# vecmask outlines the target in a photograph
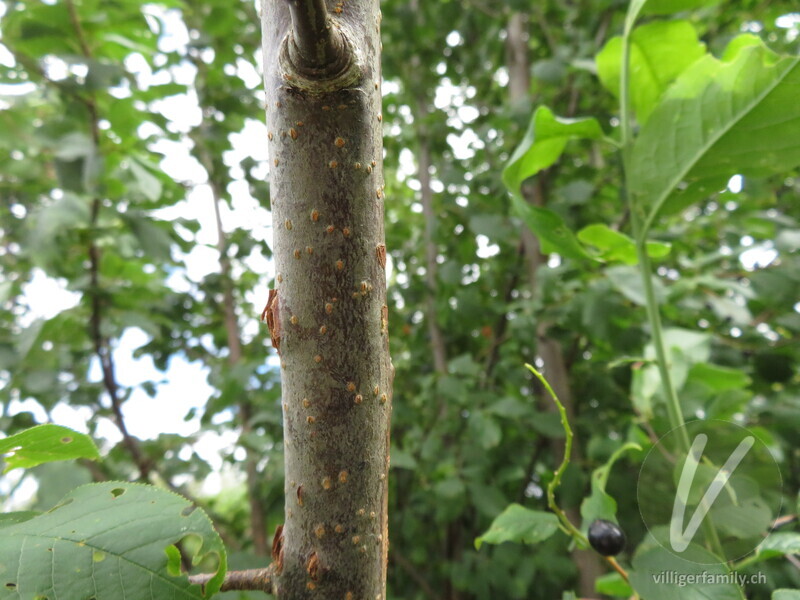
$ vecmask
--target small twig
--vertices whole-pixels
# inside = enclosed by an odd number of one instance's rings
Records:
[[[86,40],[80,20],[73,0],[67,0],[65,2],[69,15],[70,21],[76,34],[80,46],[81,52],[85,58],[91,58],[91,51]]]
[[[220,589],[221,592],[230,591],[261,591],[268,594],[273,594],[273,583],[272,579],[275,574],[275,562],[265,568],[259,569],[252,569],[241,571],[228,571],[225,576],[224,580]],[[213,574],[201,574],[189,576],[190,583],[205,586],[215,575]]]
[[[777,518],[773,521],[772,525],[772,529],[778,528],[782,526],[792,522],[798,519],[798,515],[794,514],[788,514],[790,515],[785,515]]]
[[[628,574],[626,570],[619,564],[613,556],[604,557],[606,560],[612,567],[627,583],[630,583]]]

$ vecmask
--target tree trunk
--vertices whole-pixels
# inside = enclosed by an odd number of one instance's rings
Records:
[[[509,95],[512,104],[522,104],[530,92],[530,65],[528,51],[527,23],[522,13],[513,13],[508,23],[506,48],[509,77]],[[537,353],[542,362],[542,370],[566,409],[570,422],[574,423],[575,412],[568,370],[560,344],[548,335],[548,323],[540,322],[537,327]],[[591,550],[580,550],[576,548],[571,553],[578,570],[580,595],[584,598],[596,597],[595,581],[603,573],[597,557]],[[541,253],[538,239],[527,227],[523,227],[521,239],[525,256],[532,298],[536,297],[540,269],[545,262],[545,258]],[[540,175],[537,181],[523,185],[523,195],[528,202],[537,205],[544,204],[544,190]],[[554,440],[551,445],[556,465],[562,460],[564,449],[561,440]],[[565,512],[574,523],[580,523],[580,512],[574,508],[568,508]],[[542,408],[547,411],[556,411],[555,407],[549,398],[543,398]],[[581,450],[577,439],[573,446],[573,460],[579,460]]]
[[[265,82],[270,161],[276,279],[265,314],[281,361],[286,479],[285,525],[275,538],[273,552],[276,564],[275,593],[278,598],[385,599],[387,552],[387,480],[389,465],[389,429],[393,372],[388,349],[388,309],[386,301],[381,122],[379,11],[378,0],[340,0],[326,8],[323,0],[265,0],[263,15]]]

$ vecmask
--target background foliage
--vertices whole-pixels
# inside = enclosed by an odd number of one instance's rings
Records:
[[[87,481],[131,480],[152,481],[194,497],[207,509],[229,549],[232,569],[260,564],[283,511],[279,381],[267,333],[256,324],[270,281],[268,168],[261,111],[259,24],[252,2],[31,1],[2,3],[0,150],[0,300],[0,429],[10,435],[39,422],[79,419],[100,444],[103,461],[45,465],[5,479],[2,489],[8,508],[48,509],[70,490]],[[393,361],[396,366],[392,464],[390,598],[554,598],[587,585],[580,577],[606,568],[572,555],[567,536],[557,534],[538,546],[472,544],[510,502],[545,510],[545,489],[562,457],[563,431],[542,388],[521,365],[528,361],[543,370],[566,405],[576,437],[575,456],[562,481],[558,503],[575,514],[591,488],[590,474],[627,441],[643,447],[620,458],[606,482],[632,550],[646,536],[631,486],[646,451],[669,428],[659,390],[642,385],[647,331],[641,287],[632,266],[540,252],[514,211],[500,175],[538,104],[560,116],[594,116],[608,135],[618,127],[617,100],[599,85],[593,58],[622,27],[625,3],[609,0],[563,2],[383,2],[385,162]],[[685,417],[733,419],[757,431],[779,460],[790,515],[800,486],[800,379],[797,375],[800,283],[799,173],[768,178],[744,177],[658,224],[651,236],[672,246],[657,262],[657,281],[663,318],[696,360],[680,391]],[[598,223],[629,232],[617,164],[608,163],[598,141],[569,146],[572,154],[528,183],[534,201],[558,214],[573,232]],[[751,32],[777,52],[796,51],[800,20],[790,2],[709,3],[682,15],[716,56],[739,32]],[[162,433],[150,438],[130,432],[125,419],[152,395],[163,410],[192,394],[193,433],[153,413]],[[800,588],[800,570],[789,559],[779,558],[748,567],[766,573],[768,584],[748,587],[748,598],[768,598],[776,588]],[[179,389],[162,382],[186,361],[201,367],[208,384]],[[202,450],[213,434],[221,436],[219,463]],[[690,42],[682,52],[663,51],[689,61]],[[635,105],[653,103],[645,88]],[[131,353],[159,370],[140,368]]]

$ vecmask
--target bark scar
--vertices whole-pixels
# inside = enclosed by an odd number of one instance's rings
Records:
[[[376,253],[379,263],[382,268],[385,268],[386,264],[386,246],[383,244],[379,244],[376,248]]]
[[[389,314],[387,305],[383,305],[381,309],[381,333],[388,333],[388,324]]]
[[[272,558],[274,562],[276,571],[277,573],[281,573],[283,565],[284,554],[283,549],[284,542],[283,535],[283,524],[277,526],[273,540],[272,549]]]
[[[278,296],[278,291],[275,289],[270,289],[267,303],[261,315],[261,320],[266,322],[270,332],[272,344],[280,356],[280,320]]]
[[[319,560],[316,552],[313,552],[310,557],[307,563],[306,568],[308,574],[311,579],[317,581],[320,577],[320,569]]]

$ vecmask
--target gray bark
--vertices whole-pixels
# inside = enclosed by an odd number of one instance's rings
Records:
[[[273,586],[277,598],[384,599],[387,553],[387,481],[389,465],[389,428],[393,371],[388,350],[388,310],[386,300],[381,121],[379,11],[378,0],[350,0],[328,4],[328,16],[320,17],[321,2],[265,0],[263,15],[267,117],[270,158],[276,282],[266,314],[281,361],[286,478],[285,525],[275,541],[273,552],[276,568]],[[314,45],[307,32],[319,31],[321,21],[331,30],[312,60],[301,64]]]

